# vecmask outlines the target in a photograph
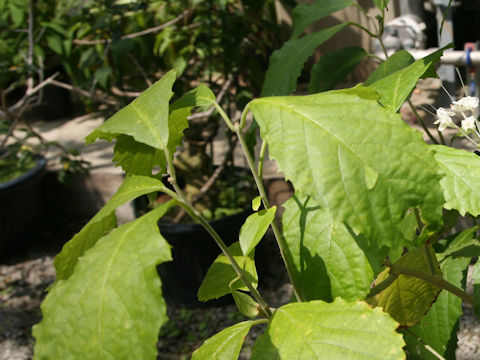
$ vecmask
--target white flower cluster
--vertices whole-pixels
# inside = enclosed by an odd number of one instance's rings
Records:
[[[476,120],[474,116],[479,106],[479,98],[470,96],[465,96],[457,101],[453,101],[452,105],[450,109],[438,108],[436,112],[437,120],[433,123],[438,125],[438,130],[442,131],[449,127],[457,127],[453,121],[451,117],[456,115],[456,111],[462,115],[463,119],[461,123],[461,127],[464,132],[475,131],[475,132],[479,130],[476,127]],[[472,114],[468,117],[464,112],[468,111]]]

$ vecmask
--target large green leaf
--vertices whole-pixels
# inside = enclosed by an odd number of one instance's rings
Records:
[[[68,280],[58,282],[50,291],[42,305],[43,321],[34,327],[33,334],[36,338],[35,359],[155,359],[157,351],[156,345],[160,326],[167,321],[166,306],[161,293],[161,283],[157,273],[156,264],[171,260],[169,245],[160,234],[157,222],[159,217],[163,215],[171,204],[167,203],[132,222],[119,227],[104,237],[81,257],[73,274]]]
[[[410,353],[415,355],[422,359],[427,359],[436,360],[437,358],[431,352],[426,349],[424,345],[428,345],[441,355],[449,359],[455,358],[455,349],[457,346],[457,339],[456,332],[458,329],[457,323],[459,318],[462,314],[462,300],[452,293],[442,290],[437,299],[425,316],[421,319],[419,323],[404,333],[405,340]],[[470,262],[470,258],[461,258],[447,257],[440,265],[442,271],[445,279],[458,287],[464,287],[465,272]],[[423,339],[419,345],[417,338]],[[412,333],[418,337],[412,337]]]
[[[276,206],[272,206],[271,208],[262,210],[254,213],[250,215],[242,226],[240,230],[239,237],[239,241],[242,251],[244,255],[248,255],[255,248],[262,238],[275,217],[276,210]]]
[[[238,276],[226,256],[222,253],[217,258],[210,267],[198,290],[198,300],[203,301],[218,298],[227,294],[231,293],[232,290],[248,290],[248,289],[239,278],[232,283]],[[229,250],[239,265],[241,269],[243,269],[249,282],[255,287],[258,285],[258,279],[254,259],[254,250],[248,256],[244,256],[241,250],[239,242],[236,242],[229,247]]]
[[[341,81],[347,77],[363,59],[367,53],[362,47],[351,46],[323,55],[317,63],[312,67],[309,86],[309,93],[315,93],[330,90]]]
[[[320,19],[355,3],[350,0],[318,0],[312,4],[303,3],[296,6],[293,11],[292,20],[293,32],[291,38],[298,38],[308,25],[315,21]]]
[[[275,159],[287,179],[291,180],[299,196],[311,195],[321,207],[329,210],[336,223],[344,222],[358,234],[362,233],[368,241],[379,248],[390,247],[396,251],[405,245],[410,245],[410,238],[405,235],[402,222],[409,209],[419,207],[424,221],[438,227],[442,221],[443,194],[439,186],[440,175],[431,150],[422,139],[421,133],[412,129],[401,120],[399,115],[379,105],[376,101],[365,99],[344,91],[332,91],[308,96],[273,97],[257,99],[251,102],[250,106],[260,127],[263,140],[268,142],[270,156]]]
[[[380,307],[402,325],[408,326],[412,326],[416,324],[430,308],[433,302],[441,289],[416,277],[404,275],[399,275],[386,289],[368,300],[371,305]],[[433,266],[434,275],[442,275],[434,253],[430,246],[425,251],[421,250],[416,250],[408,252],[395,262],[395,265],[403,266],[423,272],[431,274],[429,263],[426,253],[427,250]],[[390,270],[388,268],[377,277],[375,284],[380,284],[389,277]]]
[[[172,89],[173,84],[176,78],[176,72],[172,69],[161,79],[151,86],[136,99],[131,103],[122,109],[86,137],[87,144],[94,142],[96,138],[101,138],[109,141],[121,134],[132,136],[137,141],[143,143],[158,149],[165,149],[169,142],[170,130],[173,124],[169,124],[169,101],[173,94]]]
[[[405,355],[402,350],[403,340],[395,330],[398,324],[379,309],[372,309],[366,303],[360,302],[349,303],[337,298],[333,303],[327,303],[320,301],[315,301],[300,303],[294,303],[283,306],[275,312],[265,333],[260,336],[255,343],[252,354],[252,360],[294,359],[298,360],[331,359],[345,359],[366,360],[379,359],[383,360],[404,359]]]
[[[400,50],[392,55],[378,66],[373,73],[369,76],[365,82],[367,86],[389,75],[406,67],[415,62],[414,58],[408,51],[404,50]]]
[[[427,75],[431,77],[435,76],[432,66],[439,61],[444,50],[450,46],[448,46],[438,50],[424,58],[417,60],[412,64],[372,83],[370,86],[382,95],[380,102],[385,106],[397,111],[403,103],[409,96],[411,92],[415,87],[419,79]]]
[[[154,148],[148,145],[135,141],[133,137],[125,135],[118,135],[116,144],[115,144],[113,161],[117,161],[117,166],[120,165],[127,175],[141,175],[147,176],[152,174],[152,169],[158,165],[160,174],[165,173],[166,167],[166,160],[163,151]]]
[[[436,153],[435,159],[446,176],[440,182],[444,195],[446,201],[445,208],[458,210],[461,215],[465,215],[465,213],[469,213],[474,216],[480,215],[480,157],[467,151],[439,145],[433,147]]]
[[[139,176],[128,176],[118,190],[97,214],[68,242],[64,246],[62,250],[56,257],[54,262],[56,271],[56,277],[57,281],[69,278],[73,272],[79,258],[90,248],[95,245],[99,238],[116,226],[116,219],[114,211],[117,207],[142,195],[155,191],[159,191],[165,188],[161,181],[149,177]]]
[[[233,360],[237,359],[246,336],[254,323],[254,321],[245,321],[229,327],[223,330],[212,337],[205,341],[201,347],[194,351],[192,355],[192,360]]]
[[[287,95],[296,89],[297,84],[297,80],[301,73],[304,64],[318,46],[330,38],[348,24],[344,23],[332,27],[324,29],[297,39],[292,39],[283,44],[281,49],[277,50],[270,56],[269,67],[265,75],[265,79],[261,94],[263,96]]]
[[[293,274],[298,285],[297,289],[304,300],[321,300],[330,301],[338,296],[350,301],[363,298],[369,291],[374,275],[369,262],[352,235],[343,224],[335,222],[327,209],[321,209],[313,199],[298,199],[294,197],[283,204],[285,211],[282,218],[282,227],[287,246],[287,256],[293,265]]]

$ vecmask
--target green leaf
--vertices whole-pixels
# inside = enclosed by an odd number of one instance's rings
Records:
[[[257,245],[263,237],[275,217],[276,210],[276,206],[272,206],[271,208],[259,211],[252,214],[247,218],[245,222],[242,226],[240,230],[239,237],[239,241],[242,251],[245,256],[249,255],[251,251],[253,251]]]
[[[21,26],[24,21],[25,16],[25,12],[21,9],[13,4],[14,3],[9,2],[8,5],[10,13],[10,16],[13,24],[12,24],[14,28]]]
[[[455,295],[447,291],[442,290],[437,299],[427,313],[418,324],[410,328],[408,332],[404,332],[404,336],[409,352],[417,356],[421,359],[428,359],[435,360],[437,359],[430,351],[426,350],[424,344],[428,345],[441,355],[449,359],[455,357],[455,349],[457,346],[457,338],[456,333],[458,329],[457,323],[459,318],[462,314],[462,300]],[[470,258],[457,258],[449,257],[445,254],[440,254],[439,258],[445,258],[440,266],[445,279],[456,286],[463,288],[465,281],[465,276],[466,270],[470,262]],[[411,336],[411,333],[422,339],[422,343],[419,344],[417,339]]]
[[[260,207],[262,203],[262,196],[260,195],[256,197],[252,200],[252,210],[257,211]]]
[[[63,53],[63,44],[62,39],[59,35],[53,34],[55,35],[51,35],[47,36],[46,40],[49,47],[52,50],[56,53],[60,55],[64,54]]]
[[[69,278],[72,274],[79,258],[90,248],[94,246],[98,239],[113,228],[116,224],[115,209],[119,206],[140,196],[155,191],[160,191],[165,188],[161,181],[149,177],[137,176],[129,176],[124,181],[120,188],[96,215],[68,242],[64,246],[61,251],[56,257],[54,263],[56,271],[56,281]]]
[[[229,327],[223,330],[212,337],[205,341],[201,347],[194,351],[192,355],[192,360],[232,360],[237,359],[246,336],[254,323],[254,321],[245,321]]]
[[[125,135],[119,135],[115,145],[113,161],[117,161],[117,165],[121,166],[124,171],[129,175],[152,175],[152,170],[155,166],[159,166],[159,173],[162,174],[166,172],[166,160],[163,152],[150,146],[135,141],[133,137]]]
[[[350,0],[318,0],[312,4],[300,4],[295,7],[292,14],[293,32],[291,38],[298,38],[308,25],[315,21],[320,19],[355,3]]]
[[[440,169],[446,176],[441,180],[440,184],[443,190],[446,202],[444,208],[451,209],[456,209],[463,217],[467,212],[474,216],[480,215],[480,157],[467,151],[439,145],[433,147],[436,153],[435,159],[439,165]]]
[[[287,256],[293,265],[293,275],[297,281],[299,294],[306,300],[321,300],[330,301],[338,296],[350,301],[363,298],[369,291],[374,275],[368,260],[350,232],[343,224],[335,222],[327,209],[321,209],[313,199],[299,198],[295,196],[282,205],[285,209],[282,219],[283,232],[287,246]]]
[[[330,90],[336,85],[347,77],[364,58],[367,53],[362,47],[351,46],[323,55],[317,63],[312,67],[309,86],[309,93],[315,93]]]
[[[391,74],[407,67],[415,61],[412,55],[408,51],[404,50],[400,50],[392,55],[378,66],[374,72],[368,77],[364,84],[368,86],[377,81],[382,79]]]
[[[370,360],[404,359],[405,355],[402,350],[404,343],[400,335],[395,330],[398,324],[379,309],[371,309],[366,303],[360,302],[349,303],[337,298],[332,304],[319,301],[287,304],[276,310],[265,333],[258,338],[254,345],[251,360],[294,359],[298,360],[329,359],[361,359]]]
[[[94,76],[95,78],[103,88],[108,88],[108,80],[112,75],[112,68],[109,66],[102,66],[95,71]]]
[[[259,314],[260,305],[253,300],[249,295],[239,291],[234,290],[236,291],[232,291],[232,295],[239,310],[242,314],[250,318],[256,318]]]
[[[292,39],[283,44],[281,49],[277,50],[270,56],[269,67],[265,75],[265,79],[261,94],[262,97],[266,96],[287,95],[296,89],[297,84],[297,80],[301,73],[304,64],[318,46],[330,38],[348,24],[344,23],[328,28],[324,29],[298,39]]]
[[[263,140],[268,142],[270,156],[277,161],[279,168],[292,183],[299,196],[311,195],[321,207],[329,210],[336,223],[345,223],[357,234],[363,234],[369,242],[378,248],[391,247],[396,251],[404,246],[411,246],[411,238],[405,238],[402,221],[411,208],[419,207],[424,221],[433,227],[442,224],[443,195],[439,185],[440,175],[430,147],[423,142],[421,133],[412,129],[401,120],[399,115],[382,107],[375,101],[364,99],[341,90],[306,96],[276,97],[256,99],[249,104],[260,127]]]
[[[478,226],[474,226],[456,234],[450,236],[437,242],[434,246],[436,251],[441,253],[436,255],[441,262],[447,257],[456,258],[464,257],[469,258],[480,256],[480,242],[477,236]]]
[[[412,326],[416,324],[430,308],[441,289],[433,285],[415,277],[404,275],[399,275],[386,289],[373,297],[368,299],[368,303],[374,306],[382,307],[384,311],[390,314],[396,321],[405,326]],[[424,250],[415,250],[407,253],[394,263],[396,265],[403,266],[420,271],[431,274],[428,261]],[[441,271],[432,248],[428,247],[434,270],[434,275],[442,275]],[[391,270],[387,269],[376,278],[375,285],[381,284],[389,275]]]
[[[439,60],[444,50],[451,46],[447,46],[438,50],[422,59],[417,60],[412,64],[372,83],[370,86],[382,95],[380,102],[385,106],[397,111],[403,103],[409,96],[411,92],[415,87],[419,79],[427,75],[430,77],[435,77],[435,74],[432,68]]]
[[[80,258],[73,274],[68,281],[60,281],[51,289],[42,305],[43,318],[41,323],[33,328],[33,334],[36,338],[35,359],[156,359],[158,332],[161,325],[167,321],[166,306],[161,293],[161,284],[156,268],[159,263],[171,260],[169,245],[160,234],[157,222],[171,204],[167,203],[132,222],[121,226],[99,240],[95,247],[91,248]]]
[[[373,0],[374,3],[376,7],[380,10],[382,10],[387,7],[387,5],[389,1],[390,0]]]
[[[188,127],[188,117],[191,113],[191,108],[196,107],[211,106],[216,100],[214,95],[210,89],[202,84],[194,89],[186,93],[180,98],[173,103],[170,107],[169,120],[169,126],[171,134],[168,144],[168,146],[173,153],[176,147],[182,144],[183,131]]]
[[[168,143],[172,126],[169,122],[169,101],[173,93],[171,89],[176,77],[176,72],[171,69],[165,76],[150,87],[131,103],[122,109],[86,137],[87,144],[92,143],[97,138],[101,138],[109,141],[121,134],[132,136],[137,141],[143,143],[158,149],[165,149]]]
[[[239,278],[231,284],[232,280],[236,279],[238,276],[226,256],[222,252],[216,259],[210,267],[198,290],[198,299],[201,301],[205,301],[218,298],[227,294],[231,293],[232,290],[244,290],[248,291],[248,289]],[[254,254],[253,250],[248,256],[243,256],[239,242],[236,242],[228,248],[240,267],[246,274],[248,280],[255,288],[258,283],[258,279],[254,261]]]

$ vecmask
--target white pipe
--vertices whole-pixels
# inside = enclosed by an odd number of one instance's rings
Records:
[[[440,59],[441,64],[461,66],[466,66],[466,51],[452,51],[448,50],[443,53]],[[412,49],[408,51],[414,58],[416,60],[420,59],[429,55],[439,49],[437,48],[428,48],[430,49],[422,50]],[[480,66],[480,51],[472,51],[470,54],[471,64],[475,66]],[[383,59],[385,59],[384,54],[376,54]]]

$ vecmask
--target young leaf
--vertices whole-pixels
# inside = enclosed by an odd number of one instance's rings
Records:
[[[198,290],[198,299],[201,301],[205,301],[218,298],[227,294],[231,293],[232,290],[244,290],[248,291],[248,289],[240,279],[231,284],[232,280],[236,279],[238,276],[228,259],[224,254],[220,254],[210,267]],[[228,248],[241,268],[244,270],[249,281],[256,287],[258,283],[258,279],[254,261],[254,250],[247,256],[243,256],[239,242],[236,242]]]
[[[160,234],[157,222],[171,204],[167,203],[132,222],[121,226],[99,240],[95,247],[88,250],[79,260],[74,272],[68,281],[60,281],[52,288],[42,305],[43,318],[41,323],[33,328],[33,334],[36,338],[35,359],[93,359],[116,358],[155,359],[157,351],[158,328],[167,321],[166,306],[161,293],[161,284],[156,268],[159,263],[171,260],[169,245]]]
[[[480,157],[475,154],[459,149],[439,145],[433,147],[436,153],[435,158],[442,172],[446,175],[440,182],[446,201],[445,208],[458,210],[462,216],[468,213],[474,216],[480,215]]]
[[[341,81],[347,77],[363,59],[367,53],[362,47],[351,46],[323,55],[317,63],[312,67],[309,86],[309,93],[315,93],[330,90]]]
[[[443,194],[439,186],[440,174],[431,150],[422,139],[421,133],[412,129],[401,120],[399,115],[381,106],[375,101],[362,98],[344,91],[333,91],[307,96],[276,97],[256,99],[249,104],[261,129],[262,138],[268,142],[270,156],[277,161],[279,168],[292,183],[300,196],[310,195],[324,208],[329,210],[336,223],[344,222],[357,234],[362,233],[376,248],[391,247],[398,249],[405,245],[411,246],[410,239],[402,236],[402,221],[410,209],[419,207],[424,221],[432,226],[440,226],[442,219]]]
[[[393,54],[378,66],[375,70],[367,79],[364,84],[368,86],[377,81],[382,79],[391,74],[395,72],[403,69],[407,67],[415,61],[413,57],[407,50],[401,50]]]
[[[416,85],[418,80],[428,74],[429,77],[436,77],[435,73],[431,68],[434,64],[438,62],[444,50],[451,46],[447,46],[438,50],[422,59],[417,60],[412,64],[385,77],[370,84],[370,86],[375,90],[382,95],[380,102],[385,106],[397,111],[410,94]]]
[[[283,44],[281,49],[277,50],[270,56],[269,67],[265,75],[265,79],[261,94],[262,97],[266,96],[287,95],[296,89],[297,84],[297,80],[301,73],[304,64],[318,46],[330,38],[348,24],[344,23],[315,32],[298,39],[292,39]]]
[[[252,200],[252,210],[254,211],[258,211],[262,203],[262,196],[260,195],[256,197]]]
[[[374,306],[382,307],[384,311],[390,314],[396,321],[405,326],[412,326],[416,324],[430,308],[441,289],[435,286],[415,277],[404,275],[399,275],[390,286],[375,296],[368,299],[368,303]],[[431,273],[429,266],[429,262],[422,250],[415,250],[407,253],[394,263],[403,266],[427,273]],[[434,253],[430,246],[428,249],[433,264],[435,275],[441,276],[442,274]],[[380,274],[375,282],[376,285],[380,284],[389,276],[390,270],[388,268]]]
[[[172,89],[173,84],[176,78],[176,72],[172,69],[161,79],[151,86],[136,99],[131,103],[122,109],[86,137],[87,144],[94,142],[96,138],[104,139],[109,141],[121,134],[132,136],[135,140],[161,150],[167,146],[169,140],[171,124],[169,124],[169,101],[173,94]]]
[[[422,339],[422,343],[427,344],[442,356],[449,359],[455,357],[455,350],[457,346],[457,339],[456,332],[458,329],[457,323],[459,318],[462,314],[462,300],[455,295],[447,291],[442,290],[437,299],[427,313],[418,324],[410,328],[408,332],[404,332],[404,336],[409,352],[418,356],[422,359],[427,359],[436,360],[437,358],[413,337],[412,338],[411,333]],[[470,262],[470,258],[453,258],[442,254],[441,258],[446,258],[440,265],[443,275],[446,280],[459,287],[463,287],[465,276],[465,272]]]
[[[329,15],[346,7],[354,4],[354,2],[350,0],[318,0],[312,4],[303,3],[296,6],[293,11],[292,17],[293,31],[291,39],[298,38],[308,25],[317,20]]]
[[[234,290],[236,291],[232,291],[232,295],[238,308],[241,313],[250,318],[256,318],[259,314],[260,305],[253,300],[249,295],[239,291]]]
[[[240,230],[239,237],[239,241],[242,251],[245,256],[249,255],[260,241],[275,217],[276,210],[276,206],[272,206],[271,208],[259,211],[252,214],[247,218],[245,222],[242,226]]]
[[[115,144],[113,161],[117,161],[117,166],[120,165],[127,175],[140,175],[147,176],[152,174],[152,169],[158,165],[160,174],[166,173],[166,160],[163,151],[154,148],[148,145],[135,141],[133,137],[125,135],[118,135],[116,144]]]
[[[233,360],[238,358],[244,340],[250,329],[255,322],[253,321],[245,321],[229,327],[228,327],[215,335],[204,342],[202,346],[193,352],[192,356],[192,360]]]
[[[321,209],[317,204],[314,199],[298,198],[294,196],[284,204],[285,211],[282,217],[282,226],[287,246],[287,255],[294,267],[293,274],[299,287],[297,290],[304,300],[321,300],[330,301],[336,297],[341,297],[350,301],[363,298],[369,291],[374,275],[368,260],[352,235],[343,224],[336,223],[327,209]]]
[[[137,176],[129,176],[124,181],[120,188],[96,215],[68,242],[64,246],[62,250],[56,257],[54,263],[56,271],[56,281],[69,278],[73,272],[79,258],[90,248],[94,246],[98,239],[116,225],[116,220],[114,212],[117,207],[141,195],[156,191],[160,191],[165,188],[161,181],[149,177]]]
[[[333,303],[326,303],[322,301],[316,301],[288,304],[280,308],[275,312],[265,333],[258,338],[254,345],[252,353],[252,360],[294,359],[300,360],[327,359],[361,359],[368,360],[377,359],[385,360],[404,359],[405,355],[402,350],[404,343],[402,337],[395,330],[398,324],[379,309],[372,309],[366,303],[360,302],[349,303],[337,298]]]

